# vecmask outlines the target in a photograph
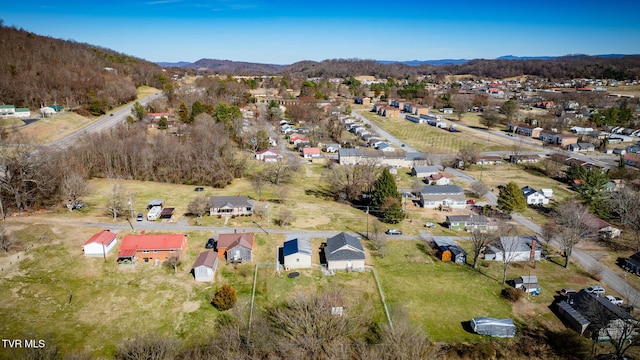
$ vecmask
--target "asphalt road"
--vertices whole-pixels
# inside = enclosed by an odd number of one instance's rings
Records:
[[[47,145],[51,146],[64,148],[70,146],[79,138],[87,134],[97,133],[116,126],[126,120],[127,116],[131,115],[131,110],[135,101],[117,110],[111,112],[101,117],[95,121],[81,129],[58,140],[52,142]],[[144,106],[154,99],[160,98],[164,95],[160,92],[140,99],[137,101]]]

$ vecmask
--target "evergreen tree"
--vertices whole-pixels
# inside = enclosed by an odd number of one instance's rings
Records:
[[[497,202],[499,208],[508,214],[515,212],[519,212],[523,211],[526,207],[526,199],[523,194],[519,186],[513,182],[509,182],[505,187],[501,188],[498,198]]]
[[[387,168],[385,168],[374,184],[374,191],[372,195],[371,205],[373,206],[373,212],[384,219],[389,222],[396,223],[404,219],[404,214],[400,205],[401,197],[397,189],[397,186],[393,177]]]
[[[184,102],[181,102],[178,109],[178,115],[180,120],[185,123],[189,123],[191,119],[190,116],[190,112],[187,106]]]
[[[585,205],[587,205],[593,214],[599,217],[608,218],[609,214],[608,208],[604,206],[605,202],[605,196],[604,192],[605,186],[609,180],[607,175],[604,171],[597,169],[592,169],[587,171],[582,183],[576,190],[580,194],[580,198]]]

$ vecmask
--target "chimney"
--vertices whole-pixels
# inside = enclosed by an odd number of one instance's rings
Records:
[[[535,262],[535,255],[537,238],[533,237],[532,241],[531,242],[531,246],[530,261]]]

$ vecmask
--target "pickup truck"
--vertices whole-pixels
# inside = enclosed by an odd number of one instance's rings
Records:
[[[613,303],[615,305],[621,305],[623,304],[623,300],[621,298],[615,297],[611,295],[607,295],[606,298],[607,299]]]

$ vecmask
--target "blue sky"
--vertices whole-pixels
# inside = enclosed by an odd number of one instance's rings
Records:
[[[97,45],[151,61],[192,62],[205,58],[278,64],[290,64],[298,61],[349,58],[387,60],[410,60],[494,58],[505,55],[528,56],[556,56],[570,54],[640,54],[640,0],[611,0],[606,2],[589,0],[549,1],[441,1],[378,1],[336,1],[312,2],[285,0],[141,0],[96,2],[91,1],[61,0],[12,1],[0,0],[1,17],[5,25],[18,27],[42,35]]]

